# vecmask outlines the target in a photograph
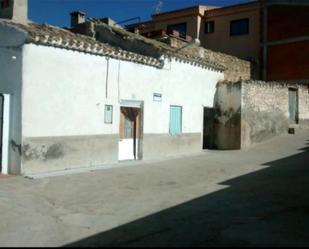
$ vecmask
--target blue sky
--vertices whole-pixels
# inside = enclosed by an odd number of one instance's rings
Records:
[[[34,21],[40,23],[47,23],[58,26],[69,26],[70,20],[69,13],[76,10],[81,10],[87,13],[87,16],[97,18],[109,16],[117,22],[139,16],[143,22],[150,19],[152,14],[158,11],[162,12],[187,7],[200,4],[207,5],[225,6],[240,3],[248,2],[251,0],[29,0],[29,18]]]

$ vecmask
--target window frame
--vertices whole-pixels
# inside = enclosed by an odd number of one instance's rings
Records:
[[[248,35],[250,31],[250,22],[249,18],[240,18],[242,19],[231,20],[230,23],[230,36],[235,36]],[[235,26],[235,23],[240,23],[242,22],[245,21],[247,25],[246,28],[245,32],[233,32],[232,26],[233,28],[233,23]]]
[[[215,21],[206,21],[205,24],[204,33],[206,34],[210,34],[215,32]],[[211,27],[209,32],[208,28],[208,24],[212,24],[213,25],[209,27]]]
[[[168,24],[166,27],[166,29],[167,31],[174,30],[178,32],[179,32],[179,34],[183,35],[187,35],[188,27],[187,22],[180,22],[182,23]],[[174,26],[180,26],[183,25],[185,26],[185,31],[184,33],[176,29],[172,29],[169,27]]]

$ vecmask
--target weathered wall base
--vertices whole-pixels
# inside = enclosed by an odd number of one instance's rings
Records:
[[[84,136],[64,137],[55,137],[33,138],[24,138],[23,143],[23,149],[22,172],[23,175],[38,173],[75,168],[101,165],[103,164],[114,163],[118,161],[118,146],[119,136],[117,135]]]
[[[183,155],[202,151],[202,147],[201,138],[202,137],[201,133],[188,133],[184,134],[172,136],[168,134],[145,134],[143,141],[143,157],[145,160],[162,158],[165,157],[179,155]]]
[[[114,163],[118,163],[118,145],[119,137],[117,133],[116,135],[88,136],[60,137],[24,138],[23,147],[23,157],[22,174],[26,175],[56,171],[61,170],[95,166]],[[166,134],[145,134],[143,140],[143,159],[149,160],[173,156],[183,155],[200,152],[202,150],[201,137],[201,133],[194,133],[190,134],[184,134],[173,136]]]
[[[299,127],[305,129],[309,129],[309,118],[307,119],[300,119],[299,122]]]
[[[292,84],[277,82],[270,82],[256,81],[248,80],[250,81],[230,82],[222,82],[217,85],[217,91],[215,101],[216,114],[215,121],[215,141],[216,149],[235,149],[246,148],[254,144],[256,144],[288,132],[289,127],[309,128],[309,96],[308,85],[300,84]],[[290,120],[289,115],[289,91],[292,87],[296,91],[298,100],[296,105],[298,124]]]
[[[253,144],[259,143],[264,141],[287,132],[289,127],[288,118],[279,110],[271,112],[258,112],[245,110],[242,115],[241,130],[241,147],[244,148],[248,147]]]
[[[239,82],[232,83],[226,84],[222,82],[217,85],[217,90],[215,96],[214,104],[215,108],[214,138],[213,145],[213,149],[225,150],[240,149],[241,147],[241,83]]]
[[[240,110],[239,110],[234,113],[228,118],[226,122],[222,123],[218,122],[217,118],[215,125],[214,123],[215,140],[214,140],[212,149],[225,150],[229,150],[240,149],[241,147],[241,124],[240,119],[241,121],[241,115]]]
[[[299,127],[306,127],[308,122],[309,114],[309,104],[308,106],[309,99],[308,86],[299,84],[291,84],[279,82],[247,81],[242,81],[242,116],[241,120],[242,124],[242,148],[246,148],[253,144],[259,143],[284,133],[287,133],[290,126]],[[294,88],[297,92],[298,100],[297,108],[298,110],[298,124],[294,123],[289,120],[289,89]]]

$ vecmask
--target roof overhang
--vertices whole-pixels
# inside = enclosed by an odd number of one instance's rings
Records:
[[[1,36],[0,43],[0,47],[20,47],[27,41],[28,33],[25,31],[15,26],[10,24],[10,22],[1,22],[1,18],[0,20],[0,38]]]

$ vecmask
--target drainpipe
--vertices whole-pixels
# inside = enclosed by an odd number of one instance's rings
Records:
[[[106,58],[107,62],[106,77],[106,86],[105,86],[106,100],[108,97],[108,86],[109,72],[109,59],[111,58],[108,57]]]

